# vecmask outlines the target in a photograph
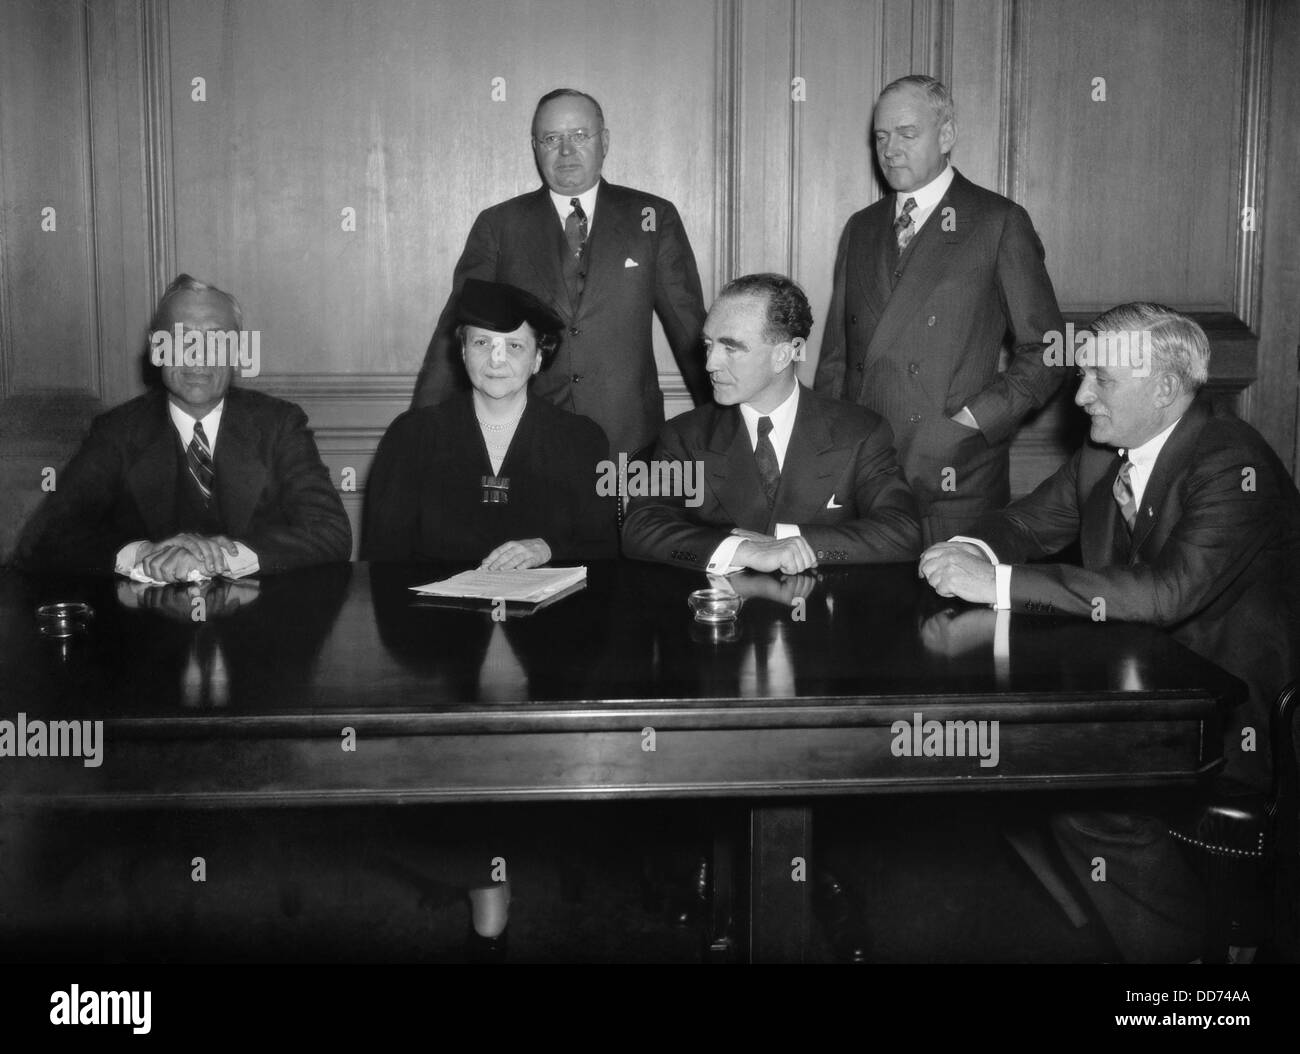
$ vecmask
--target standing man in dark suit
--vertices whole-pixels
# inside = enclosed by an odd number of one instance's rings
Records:
[[[798,384],[794,371],[813,321],[804,291],[783,275],[759,274],[735,279],[724,288],[705,319],[704,341],[715,401],[671,420],[663,427],[653,461],[700,466],[703,483],[697,502],[688,504],[684,495],[633,498],[623,531],[625,555],[725,574],[744,568],[795,575],[814,566],[910,560],[920,547],[914,500],[897,467],[889,425],[872,411],[820,395]]]
[[[77,454],[57,479],[57,488],[27,527],[19,558],[26,566],[54,570],[122,573],[142,581],[179,582],[222,575],[230,577],[271,573],[351,558],[351,528],[341,502],[316,447],[302,410],[292,403],[231,385],[235,366],[202,362],[192,365],[171,363],[161,366],[162,389],[139,396],[97,418]],[[231,295],[182,273],[165,291],[150,326],[151,333],[228,334],[242,330],[243,312]]]
[[[1091,417],[1091,441],[1030,495],[981,519],[962,537],[931,546],[921,557],[920,572],[940,594],[1020,612],[1152,623],[1248,684],[1250,699],[1227,720],[1221,784],[1226,792],[1268,786],[1268,712],[1275,695],[1300,669],[1300,496],[1286,469],[1258,432],[1235,417],[1218,413],[1198,391],[1208,376],[1209,341],[1195,321],[1159,305],[1137,302],[1112,309],[1096,319],[1098,365],[1084,366],[1076,402]],[[1105,917],[1124,920],[1111,933],[1129,958],[1187,958],[1198,950],[1195,933],[1184,925],[1200,919],[1180,860],[1155,818],[1073,813],[1053,821],[1058,839]],[[1051,556],[1076,541],[1081,544],[1082,566],[1027,562]],[[1108,881],[1087,881],[1091,859],[1098,854],[1108,859]]]
[[[467,278],[507,283],[531,292],[549,305],[564,321],[563,341],[555,363],[535,384],[535,393],[563,408],[594,419],[609,437],[612,454],[636,452],[653,440],[665,417],[652,345],[652,314],[658,314],[687,387],[697,405],[709,397],[698,340],[705,312],[695,258],[675,207],[664,199],[600,179],[610,139],[599,104],[589,95],[566,87],[546,94],[538,103],[531,126],[534,157],[546,186],[483,211],[475,221],[454,274],[453,289],[430,342],[412,401],[415,408],[437,404],[462,385],[455,331],[457,297]]]
[[[948,162],[956,137],[952,97],[942,82],[915,74],[888,84],[877,101],[874,114],[874,145],[884,178],[895,192],[852,216],[842,234],[835,266],[833,292],[815,380],[818,392],[855,401],[881,414],[893,426],[903,472],[918,499],[925,542],[947,539],[985,513],[1009,502],[1009,443],[1027,413],[1044,404],[1062,381],[1064,372],[1044,364],[1044,333],[1064,329],[1041,244],[1025,209],[968,181]],[[1005,373],[998,370],[1000,350],[1009,331],[1013,353]]]

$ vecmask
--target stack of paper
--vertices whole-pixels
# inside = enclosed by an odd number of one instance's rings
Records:
[[[441,597],[538,604],[575,590],[585,583],[587,570],[585,566],[570,568],[543,568],[509,571],[468,570],[444,580],[410,588],[422,597]]]

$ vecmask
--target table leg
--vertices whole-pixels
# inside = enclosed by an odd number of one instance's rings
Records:
[[[810,808],[795,807],[757,806],[750,810],[750,883],[749,954],[751,962],[806,962],[810,955],[813,916],[811,889],[812,813]]]

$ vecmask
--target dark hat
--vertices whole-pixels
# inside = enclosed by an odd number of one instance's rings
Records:
[[[563,321],[542,301],[530,293],[512,285],[472,278],[467,279],[457,299],[456,316],[458,322],[497,332],[513,332],[526,320],[539,335],[559,333],[563,328]]]

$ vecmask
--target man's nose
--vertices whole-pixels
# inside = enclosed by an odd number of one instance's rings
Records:
[[[504,341],[498,339],[493,341],[491,346],[490,357],[493,364],[497,364],[503,361],[506,357],[506,350]]]
[[[714,372],[720,368],[721,356],[717,350],[711,348],[706,354],[706,372]]]
[[[1074,400],[1077,406],[1081,407],[1085,407],[1095,400],[1095,393],[1092,389],[1090,380],[1085,376],[1081,381],[1075,396]]]
[[[569,135],[565,135],[561,138],[559,151],[561,155],[570,155],[576,152],[576,147]]]

